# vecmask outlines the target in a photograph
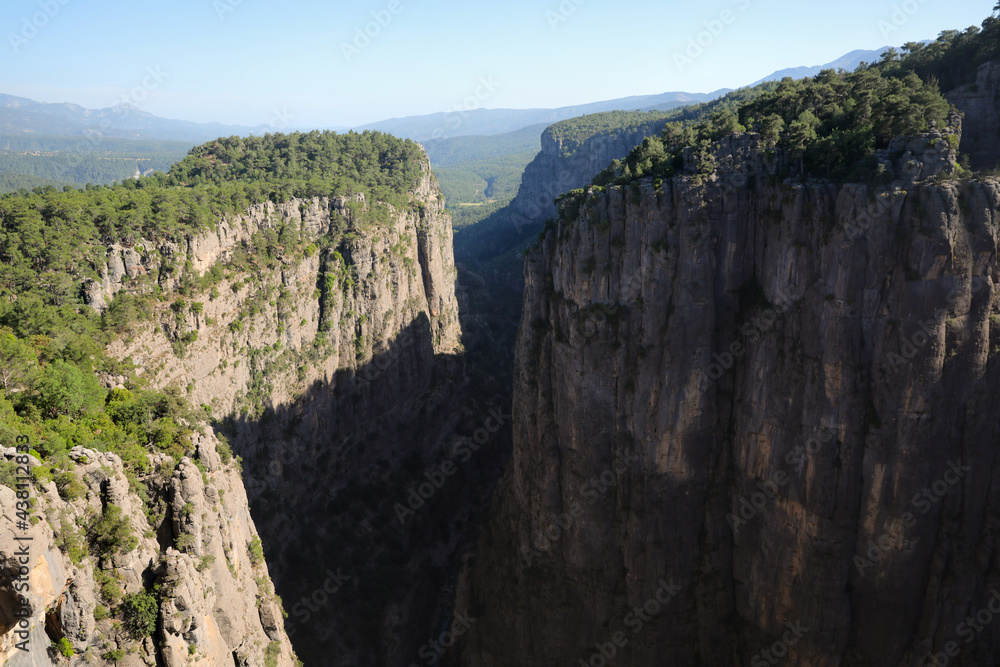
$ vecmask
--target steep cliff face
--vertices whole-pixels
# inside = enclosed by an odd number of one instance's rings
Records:
[[[9,667],[104,664],[139,665],[293,665],[293,654],[265,562],[255,555],[253,545],[259,541],[237,465],[222,462],[212,430],[201,424],[204,433],[195,435],[196,461],[184,457],[177,466],[163,454],[151,456],[153,473],[136,481],[156,491],[145,503],[131,489],[119,456],[78,447],[69,452],[76,469],[43,485],[26,523],[18,514],[16,490],[0,485],[0,651]],[[109,608],[146,590],[150,584],[155,586],[145,618],[152,619],[151,635],[136,634],[129,615],[124,624],[109,615]],[[3,451],[4,461],[25,461],[23,472],[41,465],[33,456],[19,455],[14,448]],[[85,534],[103,534],[88,556],[84,552]],[[65,648],[61,654],[51,645],[61,642]]]
[[[166,299],[147,322],[136,326],[110,348],[117,357],[131,359],[154,387],[177,386],[213,416],[243,459],[245,484],[276,585],[288,611],[287,629],[306,665],[410,665],[448,612],[455,555],[465,531],[497,477],[502,452],[493,447],[510,416],[470,391],[464,373],[451,228],[438,187],[427,163],[406,208],[387,207],[360,197],[302,200],[262,205],[203,234],[171,245],[138,241],[132,248],[110,247],[107,270],[87,291],[95,308],[110,303],[111,294],[145,275],[157,277]]]
[[[626,130],[600,132],[590,136],[573,139],[559,137],[550,127],[543,133],[541,151],[525,170],[517,197],[512,202],[510,208],[514,223],[520,225],[536,225],[558,214],[553,200],[564,193],[589,184],[594,176],[614,160],[623,158],[646,137],[658,134],[666,123],[665,119],[657,118]]]
[[[887,187],[782,182],[776,176],[782,156],[769,160],[754,134],[727,138],[716,150],[714,174],[591,191],[577,215],[568,212],[527,258],[525,298],[515,373],[513,458],[500,485],[456,603],[478,619],[464,639],[462,665],[656,665],[918,665],[934,655],[940,664],[983,665],[1000,661],[1000,633],[983,621],[1000,610],[1000,427],[996,422],[1000,328],[997,245],[1000,234],[1000,180],[915,180],[955,157],[940,135],[916,139],[895,163],[898,180]]]
[[[488,269],[491,276],[520,290],[523,286],[520,265],[521,253],[529,241],[533,241],[546,220],[557,215],[554,200],[563,193],[586,185],[613,160],[623,158],[646,137],[659,134],[666,122],[661,113],[651,113],[648,121],[626,124],[616,129],[604,128],[571,136],[561,128],[569,123],[580,123],[581,118],[548,127],[541,136],[541,151],[525,169],[517,196],[506,208],[477,225],[462,230],[456,238],[456,253],[471,264]],[[488,262],[488,268],[479,264]]]
[[[969,155],[971,168],[979,170],[984,169],[993,169],[1000,165],[1000,62],[989,62],[980,66],[975,82],[952,91],[947,96],[950,102],[965,114],[963,142],[961,146],[962,153]]]
[[[373,222],[364,217],[376,204],[366,203],[363,195],[260,204],[238,218],[221,220],[214,229],[180,242],[156,244],[140,239],[132,247],[110,246],[102,279],[87,286],[88,302],[102,310],[113,295],[145,277],[154,277],[173,306],[160,308],[148,324],[137,326],[110,349],[152,375],[154,386],[185,386],[194,405],[207,404],[220,417],[244,405],[250,391],[258,404],[288,402],[294,393],[342,368],[356,368],[417,318],[427,318],[433,351],[448,354],[458,350],[460,336],[450,232],[429,168],[413,193],[411,209],[392,212],[387,220]],[[210,290],[198,289],[197,280],[178,308],[177,295],[193,276],[217,276]]]

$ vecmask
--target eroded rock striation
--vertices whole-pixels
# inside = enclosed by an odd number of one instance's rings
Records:
[[[956,158],[947,130],[908,140],[884,158],[892,183],[884,186],[781,181],[782,155],[767,152],[756,135],[733,135],[716,144],[714,173],[591,190],[577,211],[565,211],[525,261],[526,290],[515,372],[513,458],[493,500],[473,564],[465,573],[456,603],[477,618],[454,665],[654,665],[918,665],[941,653],[954,665],[986,665],[1000,660],[1000,631],[966,620],[1000,601],[1000,428],[995,417],[998,407],[1000,179],[925,178]]]
[[[76,446],[70,453],[76,469],[41,485],[26,528],[18,515],[16,490],[0,485],[0,648],[8,667],[103,664],[180,666],[185,665],[294,665],[294,656],[265,562],[254,556],[252,545],[259,540],[236,462],[223,463],[210,428],[203,423],[194,436],[200,467],[186,457],[173,469],[173,461],[163,454],[150,455],[151,473],[136,481],[157,492],[145,502],[132,492],[120,457]],[[142,637],[109,615],[109,608],[152,587],[155,605],[152,609],[153,632]],[[111,537],[121,537],[121,544],[85,547],[102,515],[110,525],[119,522]],[[15,449],[4,449],[3,461],[19,461]],[[61,642],[72,650],[68,658],[52,646]],[[42,465],[28,454],[27,470]]]

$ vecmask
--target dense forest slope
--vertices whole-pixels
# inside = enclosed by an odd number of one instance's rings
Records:
[[[526,285],[515,372],[513,458],[491,504],[474,560],[463,574],[456,604],[477,619],[452,664],[565,666],[582,664],[673,665],[837,665],[994,664],[1000,657],[1000,636],[974,619],[996,608],[1000,522],[996,357],[1000,335],[997,252],[1000,235],[1000,180],[989,173],[972,174],[961,165],[962,123],[926,75],[954,74],[951,88],[991,79],[1000,20],[991,17],[980,30],[945,36],[927,61],[890,55],[879,65],[852,75],[828,73],[804,82],[788,82],[732,111],[724,110],[692,126],[674,126],[607,169],[594,186],[569,194],[525,262]],[[980,128],[991,122],[973,105],[965,106],[967,126]],[[956,47],[966,49],[960,75],[947,64]],[[995,100],[996,89],[974,93]]]

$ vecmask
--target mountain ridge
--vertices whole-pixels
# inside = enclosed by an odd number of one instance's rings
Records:
[[[293,128],[277,128],[264,124],[253,126],[215,122],[205,123],[160,117],[127,103],[94,110],[71,102],[40,102],[29,98],[0,93],[0,134],[36,134],[66,136],[105,136],[118,138],[187,141],[197,144],[223,136],[258,134]],[[350,127],[356,131],[377,130],[420,141],[475,135],[496,135],[516,131],[535,124],[550,124],[573,117],[606,111],[625,110],[664,110],[715,99],[734,89],[723,88],[707,93],[671,91],[658,94],[638,95],[553,108],[493,109],[455,107],[451,110],[428,114],[393,117]],[[773,73],[750,85],[792,76],[797,78],[814,75],[822,69],[835,68],[852,69],[865,59],[877,59],[888,47],[873,51],[855,50],[822,66],[786,68]],[[348,128],[327,126],[336,131],[347,131]]]
[[[827,69],[854,71],[862,62],[875,62],[892,47],[885,46],[875,50],[867,50],[859,49],[852,51],[837,59],[823,65],[809,66],[802,66],[778,70],[754,82],[752,86],[771,81],[779,81],[783,78],[788,77],[797,79],[814,76]]]

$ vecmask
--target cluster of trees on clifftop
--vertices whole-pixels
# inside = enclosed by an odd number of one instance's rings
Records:
[[[732,132],[751,131],[760,133],[765,143],[788,150],[799,166],[800,175],[847,181],[869,181],[878,177],[875,150],[887,147],[893,137],[925,132],[934,124],[945,127],[950,106],[941,93],[941,83],[948,89],[971,82],[980,63],[1000,58],[1000,18],[991,15],[980,28],[972,27],[965,31],[945,31],[931,44],[908,43],[901,52],[889,50],[879,62],[864,66],[852,73],[827,70],[812,78],[800,80],[785,79],[771,89],[747,89],[740,92],[744,102],[735,105],[731,99],[714,106],[704,105],[686,118],[669,123],[659,136],[648,138],[622,161],[616,161],[594,179],[594,185],[626,184],[643,177],[668,178],[684,167],[683,151],[690,148],[700,171],[708,173],[714,168],[708,154],[712,143]]]
[[[260,137],[226,137],[193,148],[187,157],[171,169],[166,179],[167,184],[232,186],[236,184],[264,186],[250,189],[280,202],[295,197],[347,195],[362,191],[368,198],[391,203],[410,192],[416,185],[422,173],[423,152],[417,143],[378,132],[346,133],[312,131],[308,133],[270,134]]]

